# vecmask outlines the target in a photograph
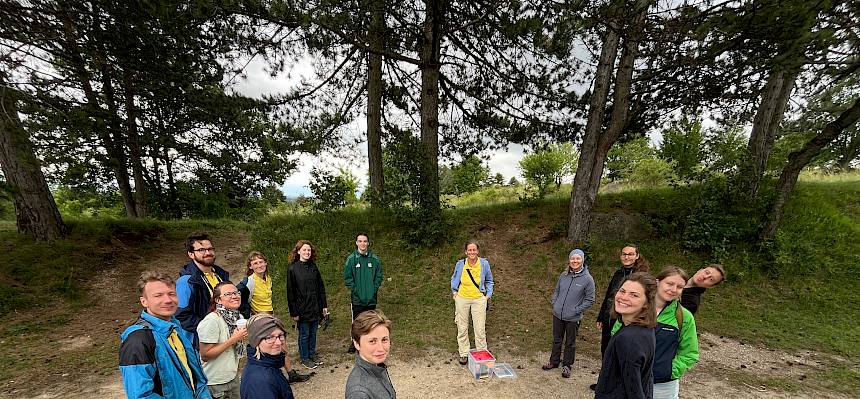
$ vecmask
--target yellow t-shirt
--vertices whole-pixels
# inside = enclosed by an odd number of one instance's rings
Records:
[[[189,365],[187,355],[184,347],[175,329],[174,329],[168,337],[168,341],[171,347],[177,355],[181,362],[184,366],[188,374],[192,386],[195,386],[193,375]]]
[[[470,278],[468,272],[471,271],[471,275],[478,284],[480,284],[481,267],[479,258],[478,260],[477,258],[475,264],[470,264],[468,258],[467,258],[461,274],[460,283],[458,291],[458,295],[463,298],[474,299],[482,298],[483,294],[475,285]]]
[[[214,272],[206,273],[204,272],[203,274],[208,283],[208,288],[211,296],[213,292],[213,288],[221,281],[220,277],[213,271]]]
[[[272,279],[270,275],[268,279],[260,278],[257,273],[253,273],[251,277],[254,282],[254,290],[250,299],[250,306],[253,312],[273,312],[272,295]]]

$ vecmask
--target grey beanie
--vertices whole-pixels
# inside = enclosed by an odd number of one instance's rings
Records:
[[[569,254],[568,259],[569,259],[575,255],[579,255],[582,259],[584,263],[585,259],[585,254],[581,249],[577,248],[575,249],[573,249]]]
[[[286,335],[287,331],[283,322],[280,320],[268,314],[261,313],[253,316],[248,323],[248,334],[249,344],[253,347],[257,347],[262,339],[268,336],[276,328],[281,329]]]

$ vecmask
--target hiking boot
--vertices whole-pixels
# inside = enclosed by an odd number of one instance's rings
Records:
[[[597,384],[591,384],[590,386],[589,384],[589,389],[592,391],[596,391],[596,388]]]
[[[562,368],[562,372],[561,374],[563,378],[570,378],[571,373],[571,369],[570,366],[563,366]]]
[[[465,365],[469,362],[468,361],[466,356],[460,356],[458,360],[459,364],[461,365]]]
[[[347,352],[349,354],[355,354],[356,352],[356,347],[355,349],[354,345],[349,345]]]
[[[305,367],[309,369],[313,369],[317,368],[317,366],[312,360],[308,359],[303,359],[302,361],[301,359],[301,364]]]
[[[324,364],[324,360],[323,362],[318,356],[314,356],[311,360],[314,361],[312,362],[318,366],[319,366]]]
[[[288,382],[291,384],[295,383],[304,382],[310,379],[311,375],[303,375],[294,370],[290,370],[288,373]]]
[[[549,363],[542,366],[542,370],[549,370],[554,369],[559,367],[558,364]]]

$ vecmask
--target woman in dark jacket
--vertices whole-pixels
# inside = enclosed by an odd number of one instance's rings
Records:
[[[290,315],[297,324],[298,332],[298,347],[302,365],[312,370],[322,364],[316,352],[316,337],[319,321],[328,314],[326,295],[324,284],[320,273],[315,263],[316,251],[310,241],[300,239],[296,244],[290,255],[291,264],[288,269],[287,282],[287,290],[288,304]]]
[[[632,273],[616,292],[612,313],[622,326],[611,338],[604,353],[602,366],[595,392],[595,399],[651,399],[653,394],[653,365],[655,353],[655,341],[654,328],[656,324],[656,315],[655,300],[657,288],[656,280],[647,273]]]
[[[632,244],[627,244],[621,251],[620,256],[621,266],[613,275],[607,287],[606,291],[598,316],[596,325],[597,329],[601,331],[601,353],[604,354],[611,335],[611,330],[615,320],[611,315],[611,309],[613,308],[614,298],[616,292],[628,276],[635,272],[648,272],[651,266],[640,253],[638,245]]]
[[[286,329],[282,321],[270,315],[262,313],[253,316],[249,321],[247,327],[249,343],[247,349],[248,361],[241,376],[240,399],[293,399],[294,397],[287,379],[281,371],[285,361],[286,339]]]

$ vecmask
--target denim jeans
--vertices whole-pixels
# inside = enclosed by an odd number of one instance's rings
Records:
[[[319,321],[300,321],[297,323],[298,333],[298,347],[301,360],[307,360],[316,358],[316,346],[318,325]]]

